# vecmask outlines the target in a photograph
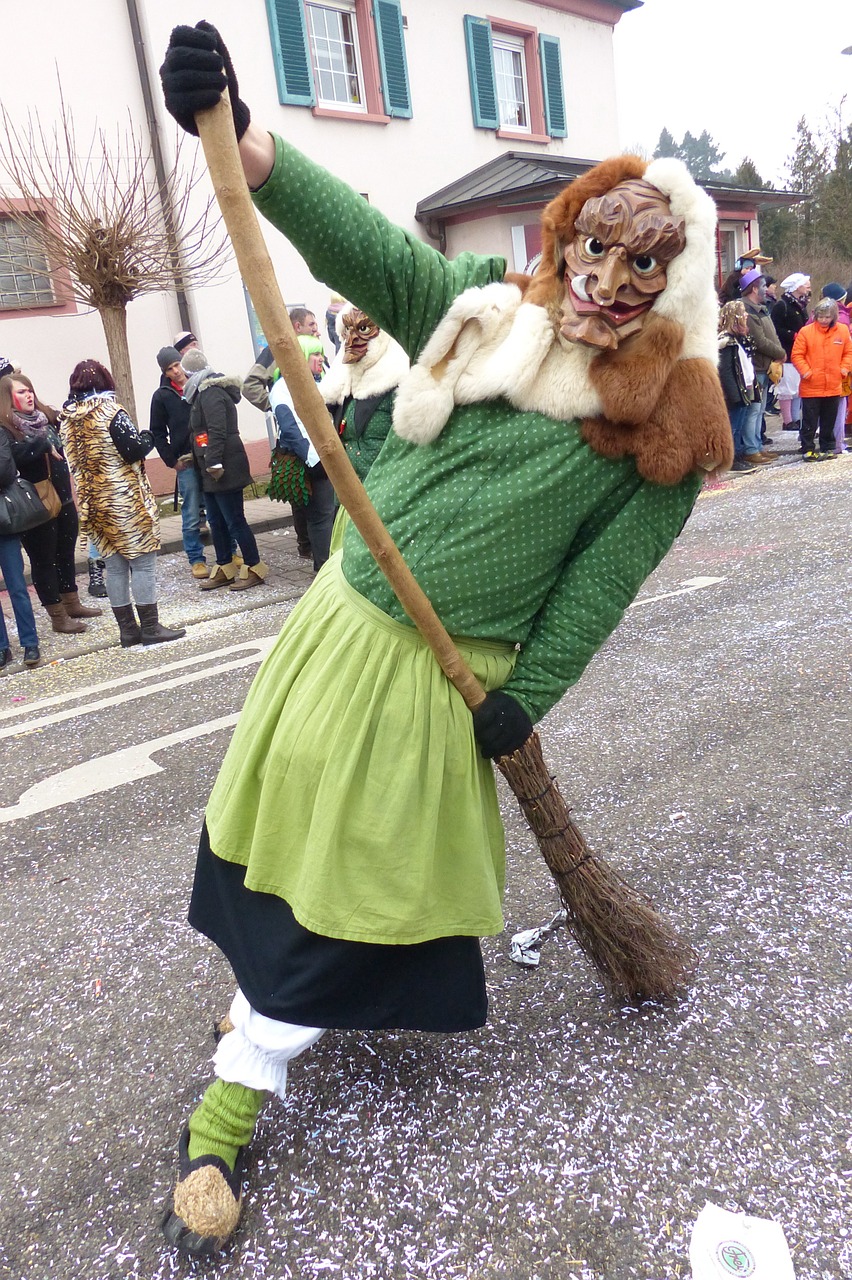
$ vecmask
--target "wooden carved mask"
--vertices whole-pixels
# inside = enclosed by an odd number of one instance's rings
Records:
[[[380,331],[378,325],[367,316],[364,312],[353,306],[342,316],[343,340],[345,350],[344,363],[349,364],[360,362],[366,354],[370,343],[377,337]]]
[[[565,340],[604,350],[612,350],[643,328],[656,297],[666,288],[668,264],[683,251],[686,241],[683,219],[672,215],[669,202],[661,192],[643,179],[630,179],[617,184],[600,197],[586,200],[574,223],[574,236],[564,246],[562,257],[563,292],[560,331]]]

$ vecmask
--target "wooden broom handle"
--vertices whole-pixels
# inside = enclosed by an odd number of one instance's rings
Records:
[[[433,651],[441,667],[472,711],[484,701],[485,691],[457,649],[376,512],[354,470],[314,380],[293,329],[259,225],[241,163],[227,91],[216,106],[196,114],[196,123],[216,196],[241,273],[265,337],[291,393],[294,406],[338,496],[406,612]]]

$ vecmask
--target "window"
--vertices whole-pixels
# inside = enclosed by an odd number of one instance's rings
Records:
[[[365,110],[362,73],[360,65],[356,18],[353,6],[339,7],[307,3],[306,8],[308,20],[314,82],[319,104],[333,107],[337,106],[358,110]]]
[[[316,116],[329,115],[376,123],[388,123],[391,118],[410,118],[412,113],[405,46],[401,0],[285,0],[266,0],[280,101],[284,105],[310,106]]]
[[[717,232],[718,238],[719,260],[719,266],[722,278],[726,276],[733,270],[738,253],[736,242],[737,238],[735,230],[720,224]]]
[[[501,127],[529,131],[530,127],[524,51],[524,41],[496,35],[493,40],[494,67],[499,120]]]
[[[473,116],[475,127],[497,131],[499,137],[526,137],[529,141],[544,142],[567,135],[560,42],[557,37],[540,34],[534,29],[508,20],[481,18],[466,14],[464,23]]]
[[[0,217],[0,306],[4,311],[56,306],[57,301],[49,276],[45,273],[49,271],[49,265],[44,253],[22,220],[6,215]]]

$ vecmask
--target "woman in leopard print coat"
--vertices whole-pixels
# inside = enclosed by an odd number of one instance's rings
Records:
[[[184,630],[172,631],[158,624],[156,560],[160,544],[158,508],[145,472],[143,459],[154,445],[149,431],[139,431],[116,398],[112,373],[96,360],[84,360],[74,368],[69,383],[69,399],[63,407],[61,434],[77,490],[81,534],[90,536],[106,564],[107,593],[119,627],[122,647],[173,640],[185,634]],[[131,591],[140,618],[137,623],[131,600]]]

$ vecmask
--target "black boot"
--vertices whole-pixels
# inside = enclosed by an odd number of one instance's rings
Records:
[[[125,648],[133,646],[142,642],[142,632],[135,615],[132,604],[125,606],[113,607],[113,612],[119,627],[121,647]]]
[[[143,646],[179,639],[185,635],[185,629],[171,630],[160,625],[158,617],[158,607],[157,603],[141,605],[137,603],[137,609],[141,625],[141,637]]]
[[[105,562],[101,559],[90,559],[88,560],[89,582],[87,592],[91,597],[98,598],[107,598],[107,593],[104,578]]]

